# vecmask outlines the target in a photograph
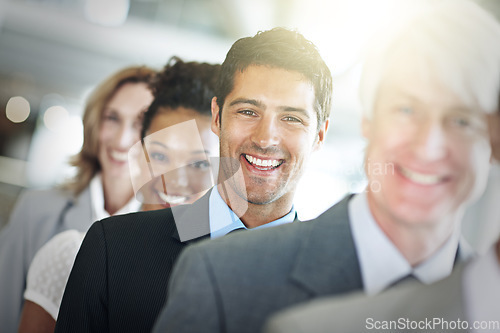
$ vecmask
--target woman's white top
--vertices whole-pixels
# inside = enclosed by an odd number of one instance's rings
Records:
[[[26,289],[24,294],[24,298],[37,304],[44,309],[56,320],[64,291],[67,282],[75,259],[84,238],[85,233],[74,230],[67,230],[56,235],[42,247],[38,251],[32,261],[28,272]],[[101,177],[98,173],[92,180],[90,184],[91,200],[94,219],[99,220],[110,216],[104,209],[104,198]],[[140,204],[134,197],[123,207],[115,214],[123,214],[139,210]]]
[[[68,230],[56,235],[39,250],[35,256],[30,266],[27,277],[27,286],[24,294],[24,298],[37,304],[43,308],[56,320],[64,291],[70,273],[77,254],[86,233],[75,230]]]

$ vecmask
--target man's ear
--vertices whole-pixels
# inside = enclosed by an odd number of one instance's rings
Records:
[[[314,146],[313,151],[316,151],[320,149],[323,144],[325,140],[326,134],[328,130],[329,124],[329,119],[327,119],[321,126],[318,132],[317,139]]]
[[[217,97],[213,97],[211,103],[211,111],[212,115],[211,128],[214,133],[218,136],[219,136],[220,132],[220,116],[219,107],[217,103]]]
[[[371,132],[372,121],[365,116],[363,116],[361,125],[362,135],[365,139],[369,139]]]

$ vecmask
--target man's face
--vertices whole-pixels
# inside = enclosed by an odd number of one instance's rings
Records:
[[[317,117],[314,109],[315,93],[312,84],[299,73],[276,68],[253,65],[235,74],[233,90],[226,97],[220,119],[216,99],[212,99],[212,129],[220,138],[221,176],[227,178],[236,173],[237,169],[241,167],[241,173],[229,181],[229,189],[252,204],[267,204],[282,198],[292,198],[297,184],[309,155],[322,144],[328,123],[323,124],[319,132],[317,130]]]
[[[464,104],[460,98],[438,80],[431,70],[422,70],[423,66],[414,56],[401,61],[393,61],[381,83],[374,109],[372,120],[363,120],[363,132],[368,141],[365,167],[369,183],[368,196],[371,210],[378,222],[387,221],[395,221],[412,224],[434,224],[451,218],[462,208],[463,204],[478,197],[484,190],[488,173],[491,150],[488,135],[486,116],[479,108],[472,108]]]

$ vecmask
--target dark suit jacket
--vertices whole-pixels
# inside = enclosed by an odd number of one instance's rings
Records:
[[[338,294],[363,288],[360,269],[348,219],[347,198],[313,221],[296,223],[263,230],[237,233],[233,236],[202,243],[191,246],[182,254],[177,263],[170,283],[168,304],[158,319],[154,332],[233,332],[237,333],[252,332],[259,332],[268,316],[286,307],[321,296]]]
[[[378,295],[369,297],[361,293],[357,293],[343,297],[336,297],[323,299],[288,309],[273,317],[266,326],[265,333],[319,333],[328,332],[351,333],[374,332],[394,332],[399,331],[410,332],[465,332],[465,330],[441,323],[443,320],[448,322],[467,319],[465,315],[463,296],[463,265],[461,265],[447,278],[430,285],[424,285],[417,283],[402,285]],[[411,325],[421,325],[419,329],[410,329]],[[410,325],[406,320],[414,322]],[[434,317],[438,320],[434,323]]]
[[[196,233],[201,236],[209,234],[209,222],[208,209],[210,192],[193,204],[169,209],[115,216],[94,223],[88,232],[77,256],[65,290],[56,325],[56,332],[150,332],[158,313],[165,302],[167,285],[173,263],[188,242],[181,242],[176,223],[183,224],[179,231],[183,235]]]

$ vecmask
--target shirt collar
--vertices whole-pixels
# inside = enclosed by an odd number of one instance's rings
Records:
[[[220,195],[217,186],[215,186],[211,192],[209,200],[209,218],[211,238],[217,238],[223,236],[236,229],[247,229],[247,228],[233,211],[229,207],[224,201]],[[292,208],[288,214],[274,221],[257,227],[252,229],[261,229],[293,222],[296,217],[296,212],[293,205]]]
[[[93,216],[92,216],[94,221],[103,219],[109,217],[110,215],[105,209],[102,179],[100,172],[91,179],[90,186],[90,193],[92,210]],[[114,215],[126,214],[132,212],[138,211],[140,208],[140,203],[133,196],[130,201],[117,211]]]
[[[452,235],[438,251],[418,266],[413,268],[377,224],[370,211],[366,194],[362,193],[355,196],[350,200],[348,210],[354,241],[356,246],[362,274],[364,289],[367,294],[376,294],[407,275],[412,274],[420,281],[427,284],[437,281],[449,275],[453,269],[460,236],[459,228],[457,228]]]

